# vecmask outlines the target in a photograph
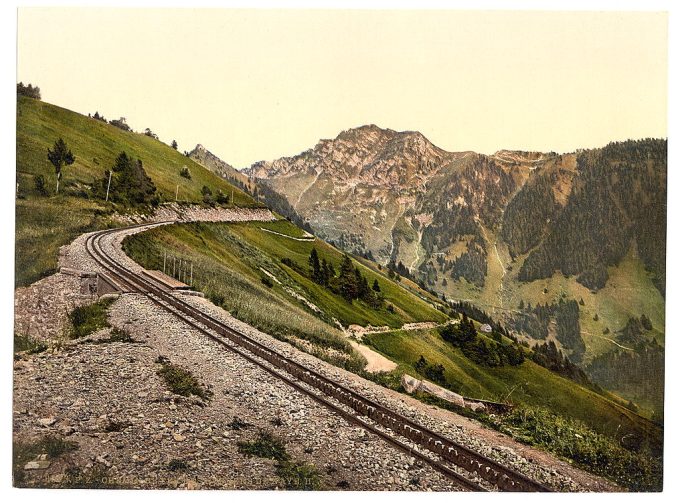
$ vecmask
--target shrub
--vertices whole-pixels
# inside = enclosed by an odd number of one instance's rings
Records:
[[[272,288],[274,285],[273,281],[267,276],[265,276],[261,278],[261,283],[268,287],[268,288]]]
[[[287,461],[283,461],[277,464],[276,471],[277,475],[283,480],[285,488],[291,490],[295,490],[312,491],[319,490],[321,486],[320,474],[314,465],[305,463]]]
[[[189,180],[193,179],[192,178],[190,171],[188,168],[189,167],[183,166],[185,167],[182,167],[179,173],[180,175],[181,176]]]
[[[251,456],[272,459],[279,461],[287,461],[289,456],[282,441],[268,432],[259,432],[258,436],[255,440],[248,442],[237,442],[239,452]]]
[[[93,342],[99,344],[106,343],[118,342],[129,343],[138,343],[127,331],[117,328],[113,328],[111,331],[110,336],[107,338],[95,341]]]
[[[225,303],[225,298],[223,294],[222,294],[218,292],[212,291],[208,293],[208,298],[211,302],[217,306],[221,306]]]
[[[221,205],[225,205],[229,204],[230,199],[229,195],[223,194],[222,190],[218,190],[216,197],[216,202]]]
[[[234,416],[233,421],[232,419],[231,423],[227,424],[227,426],[236,431],[250,427],[252,425],[242,420],[237,416]]]
[[[92,304],[78,307],[74,309],[69,313],[68,318],[72,327],[70,333],[70,337],[74,339],[86,336],[100,329],[110,326],[107,319],[107,311],[113,300],[111,299],[105,299]]]
[[[188,371],[178,366],[172,364],[168,362],[164,362],[161,369],[156,373],[163,378],[170,389],[174,393],[183,396],[195,395],[205,400],[209,399],[212,393],[201,386],[197,379]]]
[[[15,333],[14,336],[14,352],[25,352],[29,354],[35,354],[43,352],[47,349],[47,345],[39,341],[37,341],[27,336],[22,336]]]
[[[184,460],[178,459],[172,459],[168,464],[167,466],[170,471],[185,471],[188,469],[188,465]]]
[[[47,196],[49,193],[47,188],[46,185],[45,177],[42,175],[37,175],[34,179],[34,184],[36,192],[43,196]]]
[[[125,152],[121,152],[117,157],[111,170],[105,170],[104,175],[99,181],[94,192],[103,199],[108,190],[110,201],[127,205],[147,205],[158,206],[160,199],[155,184],[146,172],[141,159],[134,159]]]
[[[212,206],[215,202],[212,196],[212,190],[208,187],[204,185],[201,190],[202,197],[204,203]]]
[[[415,370],[429,380],[442,385],[446,383],[446,379],[444,375],[445,367],[441,364],[429,364],[422,354],[419,359],[414,366]]]
[[[17,85],[17,94],[40,100],[41,98],[40,88],[37,86],[34,87],[30,82],[26,87],[21,81]]]

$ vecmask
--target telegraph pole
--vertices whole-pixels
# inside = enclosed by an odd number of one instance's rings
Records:
[[[105,201],[108,202],[109,193],[112,176],[112,170],[110,170],[109,175],[108,183],[107,186],[106,197]]]

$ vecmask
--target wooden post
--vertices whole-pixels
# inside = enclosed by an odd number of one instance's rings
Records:
[[[112,176],[112,170],[110,170],[108,182],[107,186],[106,197],[105,201],[108,202],[109,193]]]
[[[176,265],[176,257],[173,256],[173,277],[175,277]]]
[[[167,252],[168,251],[164,250],[163,265],[163,273],[166,274],[166,264]]]
[[[193,262],[191,262],[190,265],[190,285],[193,286]]]

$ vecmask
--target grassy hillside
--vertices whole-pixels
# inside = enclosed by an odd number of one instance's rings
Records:
[[[163,251],[201,263],[193,270],[196,286],[206,292],[224,296],[228,303],[237,292],[235,286],[216,280],[216,271],[229,270],[258,285],[266,274],[263,269],[274,275],[281,284],[275,283],[271,289],[260,285],[257,289],[275,293],[289,304],[298,306],[312,312],[303,302],[292,297],[283,287],[290,287],[323,311],[322,318],[332,325],[334,317],[345,326],[352,324],[367,325],[386,325],[397,328],[406,323],[425,321],[444,322],[447,317],[429,303],[417,297],[389,279],[358,263],[370,285],[376,278],[387,303],[395,307],[392,313],[388,308],[375,309],[360,301],[348,302],[281,261],[286,257],[305,270],[312,247],[316,248],[320,258],[325,259],[339,269],[342,256],[341,252],[322,241],[300,241],[286,237],[301,238],[303,232],[285,219],[273,223],[213,224],[191,224],[154,229],[126,240],[126,249],[134,258],[147,267],[162,268]],[[233,306],[240,312],[250,306]],[[263,227],[278,233],[266,232]]]
[[[207,295],[213,302],[229,311],[236,317],[274,336],[334,364],[356,371],[362,369],[366,362],[351,346],[337,325],[336,319],[345,326],[352,324],[401,326],[405,323],[420,321],[446,321],[446,315],[386,278],[358,264],[370,285],[377,278],[387,304],[377,310],[359,299],[350,303],[331,291],[311,281],[304,273],[312,247],[338,270],[343,255],[331,246],[318,240],[313,242],[296,240],[305,237],[304,232],[284,219],[270,223],[214,224],[196,223],[157,228],[127,238],[124,243],[125,252],[148,269],[163,269],[163,259],[167,257],[166,270],[170,275],[178,259],[192,263],[188,278],[183,272],[182,278],[188,281],[193,277],[193,286]],[[292,260],[287,266],[281,260],[285,258]]]
[[[453,409],[477,419],[526,443],[539,446],[635,491],[658,491],[661,487],[661,453],[663,449],[663,430],[650,421],[624,407],[625,401],[609,393],[600,394],[557,375],[527,360],[518,366],[487,367],[475,364],[462,354],[461,350],[444,341],[436,330],[421,330],[416,332],[394,331],[365,336],[364,341],[378,351],[399,364],[397,369],[377,379],[392,388],[401,390],[400,377],[403,373],[419,376],[415,365],[421,354],[432,365],[444,365],[445,386],[468,397],[514,403],[515,409],[508,414],[471,413],[465,410]],[[421,400],[449,408],[448,404],[422,395]]]
[[[413,375],[417,373],[413,366],[421,354],[431,363],[440,363],[446,368],[445,375],[448,387],[464,396],[493,401],[508,401],[516,404],[545,407],[560,415],[583,421],[598,432],[620,438],[627,434],[633,433],[640,438],[659,445],[659,429],[649,421],[623,407],[624,401],[613,396],[604,396],[564,378],[528,360],[518,366],[488,367],[477,365],[463,355],[461,351],[443,340],[436,330],[421,330],[416,332],[394,331],[366,336],[366,340],[372,347],[402,365],[403,370]]]
[[[174,201],[178,185],[178,200],[183,201],[202,202],[201,187],[208,186],[214,192],[221,190],[234,198],[233,203],[239,206],[249,206],[257,204],[248,195],[190,159],[161,142],[145,135],[126,131],[54,105],[18,95],[17,110],[17,160],[16,281],[17,286],[30,283],[54,271],[56,267],[58,247],[69,242],[80,233],[106,226],[114,210],[127,211],[91,197],[90,188],[93,183],[103,178],[105,170],[111,168],[117,155],[122,151],[143,161],[144,168],[155,184],[162,201]],[[54,194],[56,183],[54,169],[47,158],[47,150],[61,136],[77,158],[73,165],[63,168],[59,195]],[[47,196],[37,193],[34,180],[39,174],[45,178],[48,192]],[[191,181],[179,175],[180,171],[185,165],[191,173]]]

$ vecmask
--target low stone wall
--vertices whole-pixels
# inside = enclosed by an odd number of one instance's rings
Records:
[[[198,205],[183,205],[175,203],[170,203],[159,206],[152,215],[135,214],[129,215],[118,215],[117,220],[123,224],[133,224],[147,222],[159,222],[171,220],[177,220],[187,222],[197,221],[212,222],[271,221],[276,219],[269,208],[235,208],[205,207]]]

